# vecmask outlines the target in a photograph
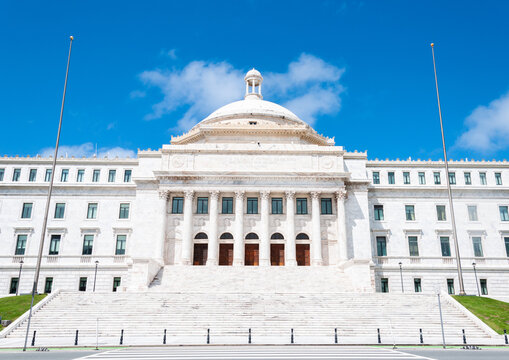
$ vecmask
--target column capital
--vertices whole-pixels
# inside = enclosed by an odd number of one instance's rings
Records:
[[[186,190],[184,191],[185,199],[188,200],[193,200],[194,196],[194,190]]]
[[[235,196],[237,200],[243,200],[245,195],[245,191],[241,190],[237,191],[235,191]]]
[[[161,199],[168,200],[170,197],[170,191],[166,190],[159,190],[158,195],[159,193],[159,198]]]
[[[335,194],[337,199],[339,200],[343,200],[347,198],[347,192],[345,188],[342,188],[335,192]]]
[[[320,198],[321,192],[317,191],[313,191],[309,194],[311,194],[311,198],[315,200]]]
[[[260,191],[260,195],[261,199],[265,200],[269,199],[270,195],[270,191],[266,190],[262,190],[264,191]]]
[[[295,191],[285,191],[285,195],[287,199],[291,200],[292,199],[295,197]]]
[[[219,194],[221,193],[217,190],[212,190],[208,193],[210,194],[210,198],[216,200],[220,199],[219,198]]]

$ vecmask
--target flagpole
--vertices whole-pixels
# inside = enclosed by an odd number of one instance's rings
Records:
[[[446,149],[445,140],[442,117],[438,85],[436,68],[434,52],[434,43],[431,43],[432,54],[433,58],[434,74],[436,87],[437,99],[440,122],[441,131],[443,147],[445,168],[446,174],[446,180],[448,195],[451,217],[453,240],[455,248],[456,260],[459,283],[460,288],[459,295],[466,295],[464,288],[464,286],[462,270],[460,254],[457,236],[456,224],[455,220],[453,204],[451,187],[449,177],[449,173],[447,153]]]
[[[26,351],[29,332],[35,295],[37,291],[37,286],[39,278],[42,257],[48,216],[55,174],[57,155],[58,157],[58,150],[61,131],[62,122],[66,92],[72,47],[73,36],[70,36],[70,41],[67,65],[64,86],[62,102],[58,129],[55,149],[52,166],[52,169],[48,191],[45,212],[41,234],[38,257],[35,271],[31,302],[24,345],[23,351]]]

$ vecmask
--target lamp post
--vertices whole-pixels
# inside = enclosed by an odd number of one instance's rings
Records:
[[[476,264],[474,261],[472,264],[475,276],[476,283],[478,294],[478,296],[481,296],[480,292],[478,279],[477,276],[476,268]]]
[[[399,262],[400,276],[401,285],[402,293],[404,293],[403,277],[402,274],[402,262]]]
[[[441,329],[442,335],[442,345],[445,350],[446,347],[445,337],[443,320],[442,312],[440,296],[440,287],[436,285],[435,290],[437,295],[439,312],[440,316]]]
[[[20,285],[20,281],[21,277],[22,268],[24,261],[22,260],[21,259],[20,264],[18,279],[18,285],[16,291],[16,296],[18,296],[19,289]]]
[[[94,281],[93,292],[95,292],[96,284],[96,280],[98,268],[99,261],[97,259],[95,262],[95,270]]]

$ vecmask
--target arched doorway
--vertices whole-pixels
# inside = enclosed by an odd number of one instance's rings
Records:
[[[233,235],[227,232],[220,235],[220,239],[219,250],[219,266],[231,266],[233,263]]]
[[[251,241],[255,241],[259,240],[259,238],[257,234],[253,233],[248,233],[245,238],[246,239],[245,250],[245,256],[244,265],[247,266],[258,266],[259,264],[259,244],[257,243],[248,242]]]
[[[296,246],[296,255],[297,265],[300,266],[310,266],[310,244],[308,243],[297,243]],[[303,233],[299,233],[296,237],[297,241],[301,240],[305,240],[309,241],[309,237],[307,234]]]
[[[208,236],[205,233],[201,232],[197,234],[196,233],[195,239],[193,257],[193,265],[205,265],[207,260],[208,250],[208,244],[206,243],[196,242],[197,239],[199,241],[208,240]]]
[[[285,264],[285,244],[281,241],[284,241],[284,236],[280,233],[275,233],[271,235],[271,240],[275,240],[278,242],[272,243],[271,244],[270,255],[271,261],[271,265],[274,266],[284,266]]]

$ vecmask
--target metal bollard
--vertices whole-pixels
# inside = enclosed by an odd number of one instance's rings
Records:
[[[381,344],[381,339],[380,330],[378,327],[377,329],[378,343]]]
[[[251,328],[249,328],[248,343],[251,344],[252,342],[251,332]]]
[[[291,332],[291,344],[295,343],[294,342],[294,331],[292,327]]]
[[[124,329],[121,329],[121,333],[120,340],[119,344],[122,345],[123,345],[124,331]]]
[[[75,340],[74,345],[77,346],[78,344],[78,338],[79,330],[76,330]]]
[[[463,340],[463,344],[467,344],[466,336],[465,334],[465,330],[463,329],[462,328]]]
[[[166,337],[167,329],[164,329],[163,343],[165,346],[166,342]]]
[[[420,335],[420,343],[423,344],[423,336],[422,329],[419,329]]]
[[[31,346],[35,346],[36,331],[34,329],[32,341],[31,342]],[[506,340],[507,342],[507,337]]]
[[[504,331],[505,343],[506,345],[509,344],[506,330],[505,328]]]
[[[335,340],[335,344],[338,344],[338,341],[337,328],[335,328],[335,334],[334,338]]]
[[[210,329],[207,329],[207,344],[210,344]]]

